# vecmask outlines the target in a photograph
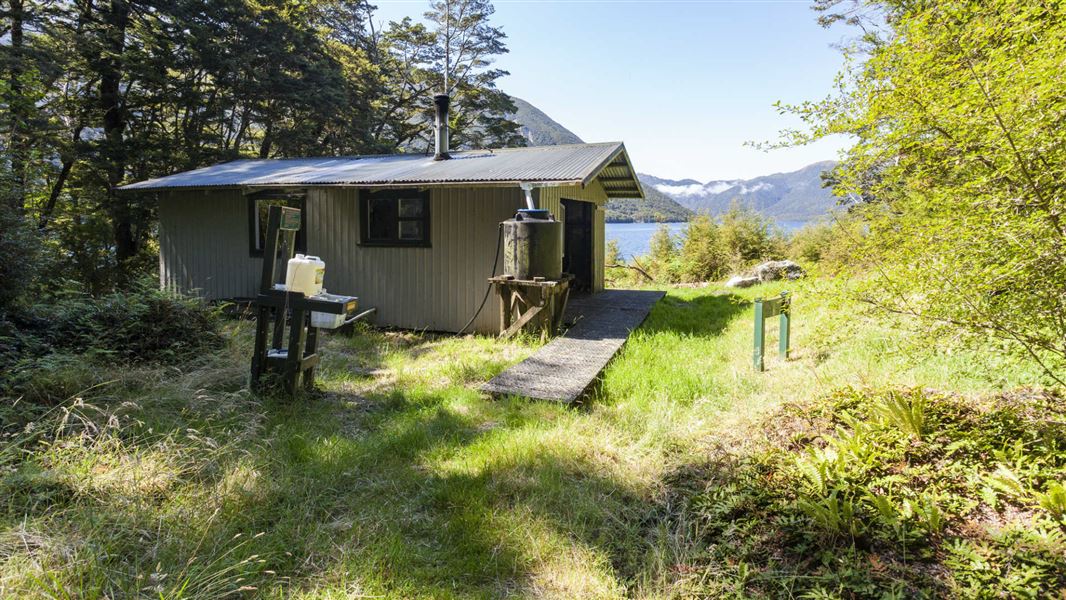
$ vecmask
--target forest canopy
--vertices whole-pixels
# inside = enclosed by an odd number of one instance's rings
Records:
[[[432,95],[446,89],[452,96],[452,145],[456,147],[496,147],[524,145],[516,124],[507,117],[516,110],[510,98],[495,86],[505,72],[493,67],[494,58],[507,52],[504,33],[489,22],[494,9],[488,0],[442,0],[429,3],[424,24],[407,19],[382,25],[374,20],[374,6],[363,0],[75,0],[7,0],[0,15],[0,104],[0,139],[6,159],[0,166],[0,190],[5,206],[0,231],[0,247],[6,271],[32,254],[47,261],[51,279],[69,279],[88,292],[100,293],[150,271],[154,261],[155,208],[151,198],[115,193],[120,184],[234,159],[427,151],[431,142]],[[27,283],[21,268],[18,284]],[[44,244],[34,253],[34,239]],[[16,282],[4,272],[4,282]]]

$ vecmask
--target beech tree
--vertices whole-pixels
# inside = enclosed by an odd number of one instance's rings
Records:
[[[857,140],[833,175],[837,194],[864,199],[853,211],[866,220],[868,232],[858,251],[878,257],[878,266],[863,292],[865,299],[883,309],[917,316],[930,325],[930,333],[942,333],[945,328],[998,337],[1040,363],[1061,384],[1066,356],[1066,130],[1062,127],[1066,114],[1066,4],[1036,0],[954,0],[950,1],[861,3],[878,7],[889,32],[864,35],[860,43],[847,49],[848,67],[839,75],[837,92],[825,100],[784,107],[805,119],[809,129],[785,132],[784,144],[804,143],[832,134],[846,134]],[[855,14],[855,5],[824,1],[825,14]]]
[[[0,247],[18,248],[27,227],[38,229],[37,237],[55,259],[51,275],[76,281],[92,292],[102,292],[154,270],[155,213],[152,198],[114,192],[125,183],[239,158],[369,154],[416,150],[431,134],[431,95],[442,86],[441,39],[450,39],[449,64],[455,103],[456,144],[501,146],[522,143],[515,124],[506,117],[514,108],[494,83],[505,72],[488,68],[494,57],[506,51],[502,32],[488,23],[493,9],[488,1],[444,3],[456,18],[444,35],[407,19],[378,31],[373,22],[373,7],[365,0],[72,0],[4,0],[0,17],[0,187],[8,212],[0,234]]]

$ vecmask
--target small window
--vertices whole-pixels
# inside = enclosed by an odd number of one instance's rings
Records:
[[[426,247],[430,245],[429,192],[410,189],[388,190],[361,194],[361,241],[362,245],[383,246],[407,246]]]
[[[305,197],[303,193],[267,192],[260,192],[249,196],[249,228],[250,252],[251,256],[263,256],[268,223],[268,213],[270,206],[278,205],[301,209],[301,225],[296,237],[296,252],[306,252],[306,222]]]

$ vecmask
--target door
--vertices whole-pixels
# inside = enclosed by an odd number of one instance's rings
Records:
[[[564,244],[563,271],[575,275],[574,287],[579,290],[591,290],[593,279],[593,222],[595,211],[595,204],[588,202],[563,199],[562,204],[564,211]]]

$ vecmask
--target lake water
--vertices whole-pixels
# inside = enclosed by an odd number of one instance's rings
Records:
[[[640,256],[648,253],[650,248],[650,239],[660,224],[656,223],[607,223],[605,227],[605,237],[607,241],[614,239],[618,241],[619,249],[623,257],[628,259],[634,256]],[[805,226],[807,221],[777,221],[777,225],[786,233],[791,233]],[[667,223],[673,236],[683,233],[686,223]]]

